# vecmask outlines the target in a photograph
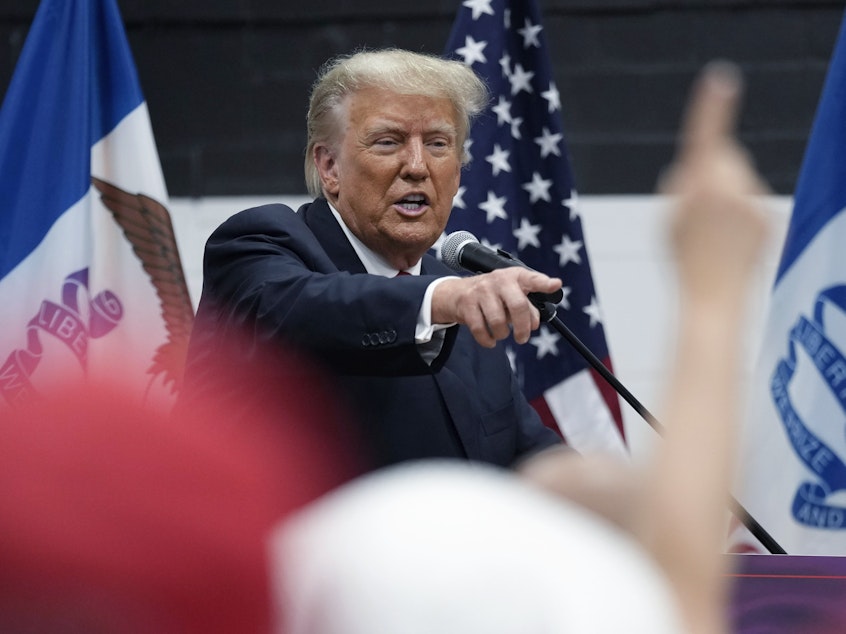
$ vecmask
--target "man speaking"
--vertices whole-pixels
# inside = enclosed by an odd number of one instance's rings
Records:
[[[462,63],[395,49],[361,52],[331,60],[321,71],[310,97],[305,171],[308,188],[315,200],[296,211],[279,203],[246,210],[225,221],[210,237],[205,251],[203,291],[190,345],[184,390],[193,397],[221,397],[221,391],[249,391],[252,386],[220,381],[206,363],[237,337],[239,346],[227,349],[235,367],[272,348],[305,354],[332,377],[374,467],[421,458],[459,458],[509,466],[559,442],[558,435],[545,427],[521,393],[503,348],[496,343],[512,334],[518,343],[525,343],[541,319],[528,293],[554,294],[562,281],[522,267],[507,267],[463,279],[427,253],[445,229],[458,186],[470,121],[485,108],[488,93],[482,81]],[[284,376],[275,388],[285,391]]]

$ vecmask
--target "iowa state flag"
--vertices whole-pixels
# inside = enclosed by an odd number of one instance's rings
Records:
[[[788,554],[846,555],[846,22],[842,23],[795,191],[794,206],[771,298],[763,345],[751,389],[751,411],[743,427],[740,462],[741,476],[737,497]]]
[[[560,95],[553,80],[539,11],[534,0],[465,0],[459,10],[446,50],[447,55],[461,60],[485,80],[493,96],[489,109],[475,122],[466,148],[472,159],[462,173],[462,181],[446,231],[468,230],[485,245],[506,250],[529,266],[564,281],[564,297],[557,310],[562,321],[607,367],[611,365],[578,209],[577,196],[562,130]],[[525,346],[513,346],[509,353],[525,394],[547,425],[559,430],[568,444],[578,450],[626,454],[618,396],[564,338],[544,324]]]
[[[181,381],[182,350],[190,328],[192,313],[167,208],[167,195],[145,103],[115,0],[44,0],[38,9],[0,111],[0,410],[48,392],[58,384],[82,379],[118,381],[136,391],[139,401],[168,400]]]

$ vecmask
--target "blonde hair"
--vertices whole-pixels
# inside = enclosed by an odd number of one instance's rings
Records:
[[[305,178],[309,193],[316,198],[322,194],[321,181],[313,159],[315,144],[329,142],[336,133],[343,100],[348,95],[365,88],[382,88],[396,93],[448,98],[455,108],[458,127],[458,144],[464,161],[463,145],[469,131],[471,122],[488,104],[488,91],[483,81],[468,67],[461,62],[399,49],[384,49],[373,51],[362,51],[334,58],[323,66],[312,88],[307,117],[307,143],[305,155]]]

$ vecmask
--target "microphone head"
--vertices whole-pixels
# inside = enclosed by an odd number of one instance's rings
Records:
[[[471,233],[467,231],[456,231],[446,236],[441,247],[441,260],[450,268],[456,271],[464,271],[460,261],[460,254],[465,245],[469,243],[478,243],[478,239]]]

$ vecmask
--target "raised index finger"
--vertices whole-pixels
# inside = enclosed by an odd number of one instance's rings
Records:
[[[740,97],[742,90],[742,79],[738,67],[729,62],[712,62],[706,66],[695,83],[684,121],[680,138],[682,159],[691,160],[709,152],[733,134],[738,114]]]

